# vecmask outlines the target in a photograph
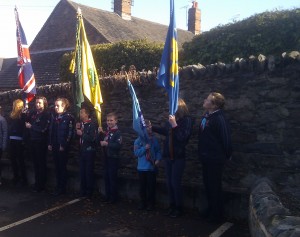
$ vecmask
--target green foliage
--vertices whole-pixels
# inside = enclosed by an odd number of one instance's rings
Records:
[[[144,40],[124,41],[113,44],[112,43],[106,44],[102,44],[96,45],[91,47],[96,67],[100,76],[112,75],[116,72],[121,70],[120,69],[124,64],[126,72],[132,64],[134,65],[138,71],[145,69],[146,70],[151,70],[155,67],[159,66],[163,48],[163,44],[153,43],[143,39]],[[69,81],[72,76],[68,69],[72,58],[72,54],[65,54],[62,59],[60,71],[60,75],[63,81]]]
[[[280,55],[284,52],[296,50],[300,50],[300,9],[266,12],[261,14],[257,14],[244,20],[226,25],[219,26],[209,31],[197,36],[190,42],[183,44],[182,63],[186,65],[196,64],[200,63],[204,65],[220,62],[233,62],[235,58],[248,58],[251,54],[256,56],[260,54],[269,55]]]

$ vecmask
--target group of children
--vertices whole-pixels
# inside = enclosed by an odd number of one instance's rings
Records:
[[[118,120],[116,113],[109,113],[106,117],[107,130],[105,130],[92,120],[93,108],[83,105],[80,110],[80,121],[76,122],[69,110],[69,101],[65,98],[58,98],[55,102],[54,113],[47,113],[47,101],[45,97],[37,96],[35,100],[35,109],[29,113],[25,108],[22,100],[14,100],[8,123],[9,150],[14,176],[14,183],[27,184],[23,152],[24,147],[24,131],[29,132],[30,150],[34,166],[35,180],[33,191],[38,192],[45,190],[47,173],[47,150],[51,152],[54,160],[56,179],[56,188],[55,195],[65,194],[67,181],[67,164],[71,142],[75,135],[79,139],[80,189],[80,195],[91,199],[94,188],[94,167],[97,147],[101,146],[103,157],[105,192],[105,202],[114,203],[118,200],[118,172],[122,142],[122,136],[117,124]],[[139,191],[140,197],[139,210],[153,210],[155,205],[157,167],[163,157],[169,200],[169,208],[165,215],[172,217],[180,217],[183,213],[183,192],[181,183],[185,167],[185,150],[192,132],[193,120],[184,101],[179,98],[177,111],[175,115],[170,115],[164,127],[153,126],[149,120],[145,121],[149,138],[146,143],[140,136],[134,142],[134,154],[137,159],[137,168],[139,180]],[[205,213],[206,217],[213,221],[219,221],[222,215],[222,172],[225,161],[231,157],[231,147],[230,130],[222,111],[225,101],[224,97],[221,93],[212,92],[205,100],[203,104],[205,111],[200,123],[198,137],[198,153],[203,166],[203,179],[208,201],[208,207]],[[5,139],[6,135],[3,131],[3,117],[0,115],[0,157],[6,146]],[[161,152],[160,144],[153,132],[165,136],[163,152]]]

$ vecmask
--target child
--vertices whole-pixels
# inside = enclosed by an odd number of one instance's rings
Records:
[[[199,127],[198,142],[198,151],[199,157],[202,163],[203,178],[208,204],[208,208],[204,216],[210,222],[219,223],[222,219],[223,215],[222,184],[222,175],[225,161],[230,159],[232,153],[231,134],[228,122],[225,118],[223,111],[225,100],[224,96],[222,94],[215,92],[211,92],[203,102],[203,106],[205,113],[202,119]]]
[[[183,99],[179,98],[178,101],[178,108],[175,115],[169,115],[169,121],[167,122],[165,127],[152,127],[153,131],[165,136],[164,149],[163,153],[166,177],[166,180],[169,197],[169,208],[165,215],[170,217],[175,218],[179,217],[183,215],[183,196],[182,179],[184,172],[186,160],[186,146],[188,142],[191,135],[193,122],[192,118],[189,114],[188,107]]]
[[[0,163],[3,151],[5,151],[7,146],[7,142],[8,128],[6,119],[2,116],[2,108],[0,105]],[[2,185],[1,177],[1,162],[0,164],[0,185]]]
[[[58,98],[55,102],[55,110],[56,114],[52,117],[50,126],[49,131],[49,141],[48,150],[52,151],[53,155],[56,175],[56,192],[54,192],[55,197],[56,196],[65,194],[66,190],[67,178],[67,167],[68,155],[71,142],[74,132],[74,119],[72,115],[67,111],[70,106],[69,101],[65,98]]]
[[[160,145],[156,137],[152,133],[152,128],[151,123],[148,119],[146,122],[147,131],[149,136],[149,141],[147,144],[139,137],[135,140],[134,145],[134,154],[138,159],[138,165],[137,167],[139,179],[139,191],[141,202],[137,209],[144,210],[147,206],[147,210],[150,211],[154,209],[155,200],[156,176],[157,171],[156,167],[161,159],[161,152]]]
[[[44,190],[46,186],[47,170],[47,142],[49,125],[50,121],[50,117],[47,112],[47,108],[48,104],[46,98],[42,96],[37,96],[35,102],[35,110],[29,113],[28,114],[28,120],[25,125],[29,132],[30,136],[30,149],[33,162],[34,166],[35,183],[33,189],[34,192],[40,192]]]
[[[95,123],[91,119],[91,110],[86,107],[82,107],[80,111],[80,117],[81,123],[76,123],[76,132],[80,139],[80,175],[81,183],[80,181],[81,196],[84,197],[91,198],[93,192],[94,186],[94,165],[96,154],[96,138],[97,128]]]
[[[23,139],[25,127],[25,118],[24,103],[21,99],[17,99],[13,101],[13,106],[8,123],[9,127],[8,132],[9,130],[9,152],[12,163],[13,173],[13,181],[14,185],[21,186],[27,186],[27,178],[25,162],[23,153],[24,151]]]
[[[100,136],[100,144],[103,149],[104,153],[104,170],[105,192],[105,201],[111,203],[115,203],[117,200],[118,189],[117,180],[119,164],[121,145],[122,147],[122,138],[121,133],[117,125],[118,120],[117,119],[117,115],[114,113],[109,113],[107,116],[107,125],[108,127],[106,132],[103,131],[102,128],[99,128]]]

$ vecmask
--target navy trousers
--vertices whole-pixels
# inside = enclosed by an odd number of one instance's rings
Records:
[[[113,202],[117,201],[118,193],[118,177],[119,159],[117,158],[113,158],[107,157],[105,160],[104,170],[105,190],[106,199],[107,199],[112,202]]]
[[[81,195],[84,196],[91,197],[92,194],[94,190],[94,166],[96,154],[96,151],[81,151],[80,156],[80,176],[81,180],[80,184],[81,190]]]
[[[174,207],[180,210],[182,209],[183,205],[183,193],[182,186],[181,181],[182,183],[182,178],[185,167],[185,159],[177,159],[175,160],[165,159],[165,165],[166,179],[169,198],[170,207],[174,208]]]

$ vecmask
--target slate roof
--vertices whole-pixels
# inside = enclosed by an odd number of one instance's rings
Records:
[[[59,77],[60,65],[60,60],[64,53],[68,52],[70,51],[59,51],[55,52],[48,52],[35,54],[31,54],[32,66],[35,75],[36,81],[36,86],[39,86],[49,84],[55,84],[60,83]],[[17,65],[17,58],[8,58],[3,61],[2,71],[1,69],[0,74],[0,91],[2,91],[19,88],[18,79],[18,72],[19,68]]]
[[[129,20],[124,20],[116,13],[90,7],[67,0],[61,0],[56,6],[40,31],[30,46],[32,64],[38,85],[52,84],[59,83],[59,67],[60,59],[64,53],[73,49],[75,45],[76,31],[76,14],[78,7],[81,9],[84,20],[86,32],[91,45],[105,43],[113,43],[124,40],[147,39],[151,41],[164,43],[167,34],[168,26],[133,17]],[[4,59],[0,75],[0,91],[19,88],[17,77],[18,68],[16,65],[16,58],[12,59]],[[183,43],[191,40],[194,36],[192,32],[178,29],[178,46],[181,47]]]

